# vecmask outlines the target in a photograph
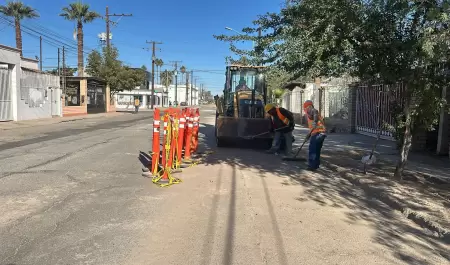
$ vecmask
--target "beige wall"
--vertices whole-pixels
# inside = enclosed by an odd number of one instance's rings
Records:
[[[82,79],[81,81],[80,79],[80,101],[81,99],[80,105],[83,106],[87,106],[87,81],[86,79]],[[84,97],[84,102],[83,99],[83,95]]]

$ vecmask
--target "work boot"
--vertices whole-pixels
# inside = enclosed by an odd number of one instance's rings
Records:
[[[277,155],[278,154],[277,150],[273,149],[274,148],[269,148],[271,149],[266,150],[266,153],[271,154],[276,154]]]

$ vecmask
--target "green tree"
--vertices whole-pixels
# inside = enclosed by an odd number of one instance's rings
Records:
[[[250,65],[252,64],[251,60],[250,60],[245,56],[241,56],[237,59],[234,59],[230,56],[228,56],[224,59],[226,59],[226,64],[230,64],[245,65]]]
[[[329,75],[339,75],[346,72],[363,80],[393,84],[401,82],[405,85],[404,106],[400,114],[403,117],[398,125],[403,132],[403,141],[399,160],[395,172],[396,177],[401,178],[411,146],[413,134],[422,129],[428,128],[437,122],[437,114],[444,104],[440,96],[440,88],[443,84],[444,76],[442,71],[437,71],[436,66],[441,60],[448,60],[448,45],[443,44],[448,40],[448,33],[444,32],[449,26],[448,16],[449,8],[447,1],[426,2],[397,0],[388,2],[380,1],[320,1],[304,0],[285,14],[295,25],[301,25],[301,32],[292,35],[297,37],[301,36],[300,47],[297,51],[306,57],[304,61],[305,70],[314,76]],[[296,67],[292,59],[288,58],[285,64]],[[323,16],[324,12],[329,15],[333,9],[332,15]]]
[[[61,68],[61,75],[66,76],[74,76],[74,75],[77,70],[77,68],[71,68],[67,67],[65,68]],[[58,69],[53,69],[52,70],[48,70],[45,72],[51,74],[55,75],[58,75]]]
[[[97,18],[102,17],[98,13],[89,10],[90,5],[80,2],[71,3],[68,7],[61,8],[63,12],[59,15],[63,17],[67,20],[75,21],[77,26],[77,35],[78,57],[78,76],[83,76],[84,69],[83,48],[84,43],[83,42],[84,35],[83,32],[83,24],[90,23]]]
[[[157,76],[155,76],[159,78],[159,83],[161,83],[160,74],[161,68],[164,64],[163,60],[158,58],[158,59],[155,60],[155,64],[157,68]]]
[[[272,98],[277,100],[278,102],[284,92],[283,86],[291,79],[291,75],[286,71],[282,68],[275,65],[273,65],[269,67],[268,68],[265,73],[266,77],[267,90],[268,94],[268,98]]]
[[[172,71],[164,70],[166,71],[161,72],[160,74],[160,78],[162,85],[168,89],[170,85],[171,85],[173,81],[174,75]]]
[[[20,55],[23,56],[22,49],[22,43],[21,24],[21,20],[28,18],[35,18],[40,17],[36,10],[31,7],[24,4],[20,1],[11,1],[4,5],[0,5],[0,12],[6,16],[13,17],[15,24],[15,28],[16,48],[20,50]]]
[[[181,66],[180,69],[181,74],[182,74],[181,78],[181,82],[183,82],[185,73],[186,73],[186,67],[185,66]]]
[[[111,95],[124,90],[131,90],[143,84],[146,78],[146,73],[144,69],[140,68],[136,69],[125,66],[122,63],[118,58],[119,54],[117,49],[113,46],[108,50],[105,46],[102,53],[95,50],[88,55],[86,71],[90,75],[99,77],[105,80],[110,87]]]

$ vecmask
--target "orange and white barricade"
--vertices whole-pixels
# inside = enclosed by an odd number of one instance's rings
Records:
[[[198,146],[199,123],[200,115],[199,109],[187,108],[182,109],[176,108],[170,108],[164,111],[164,112],[157,108],[154,112],[153,131],[153,138],[151,160],[148,170],[152,176],[152,182],[162,187],[166,187],[181,182],[181,180],[173,176],[174,173],[181,172],[181,168],[189,167],[198,163],[199,161],[195,159]],[[163,132],[162,143],[160,143],[160,128],[163,127]]]

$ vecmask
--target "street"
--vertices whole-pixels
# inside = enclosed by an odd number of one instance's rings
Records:
[[[200,147],[213,150],[203,163],[187,169],[177,175],[183,182],[167,188],[160,188],[142,175],[138,152],[151,150],[152,113],[125,114],[111,117],[86,119],[0,132],[0,265],[101,264],[174,265],[241,264],[251,265],[268,264],[290,265],[305,264],[449,264],[449,247],[426,231],[386,205],[374,199],[347,181],[337,177],[327,167],[316,173],[306,172],[304,162],[282,162],[280,158],[257,150],[214,147],[214,108],[202,106],[201,112]]]

